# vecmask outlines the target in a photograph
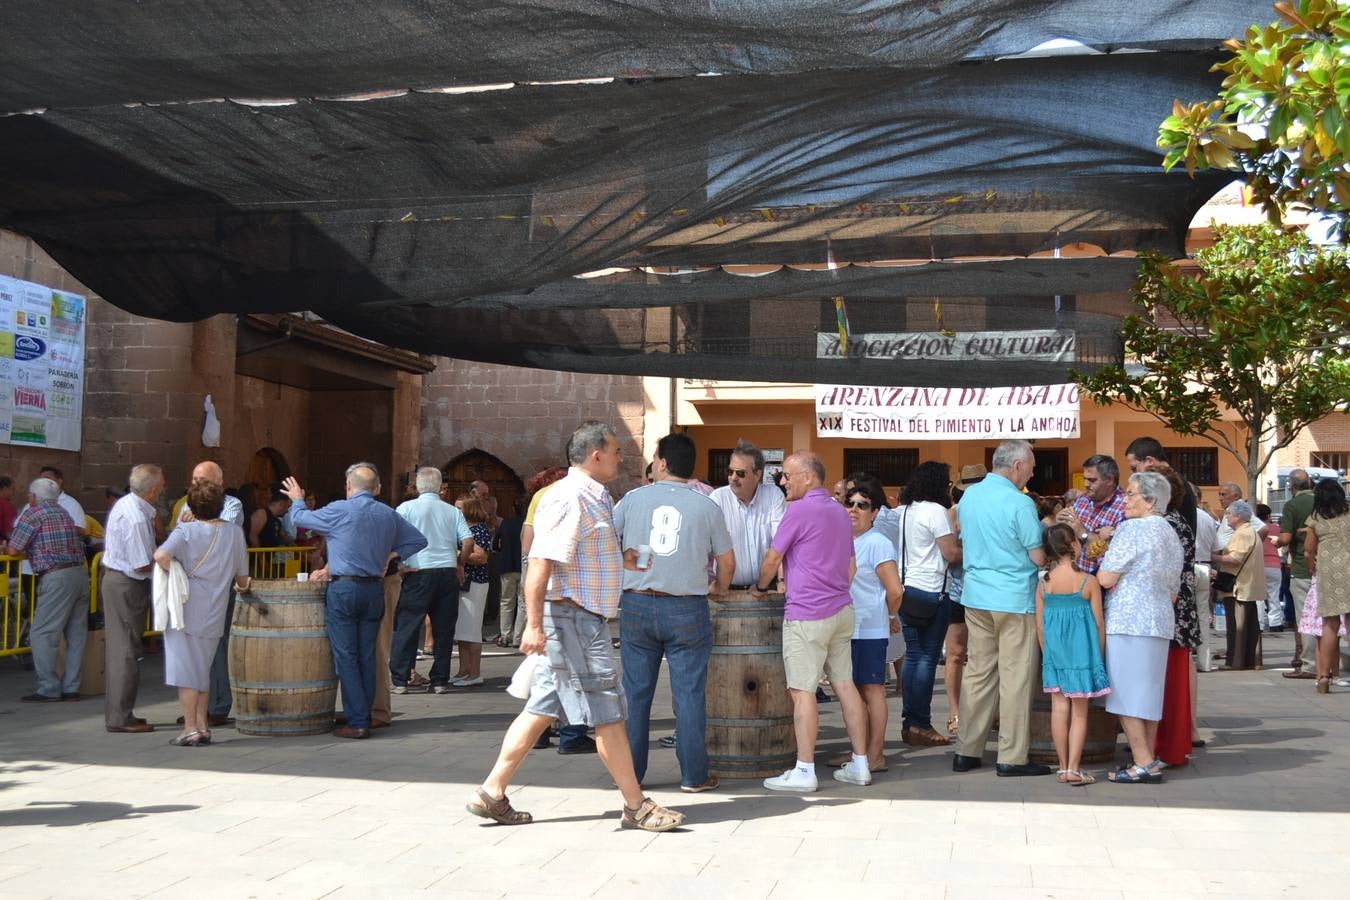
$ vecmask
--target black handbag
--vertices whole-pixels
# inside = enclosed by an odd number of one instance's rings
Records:
[[[907,539],[906,529],[909,506],[906,505],[901,524],[901,579],[903,591],[899,614],[902,624],[921,630],[931,625],[937,617],[941,603],[947,599],[947,585],[949,570],[944,569],[943,585],[937,600],[931,599],[930,592],[912,589],[905,584]]]

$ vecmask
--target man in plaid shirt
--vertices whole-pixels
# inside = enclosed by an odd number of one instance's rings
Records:
[[[54,702],[79,699],[79,688],[88,620],[88,573],[85,567],[84,547],[73,521],[58,500],[62,488],[52,479],[38,478],[30,484],[29,506],[18,516],[5,553],[26,554],[37,577],[34,617],[30,631],[30,644],[38,683],[36,692],[21,698],[25,702]],[[58,641],[63,635],[67,644],[63,678],[57,674]]]
[[[617,477],[623,459],[614,428],[601,422],[585,422],[573,433],[566,452],[571,466],[567,476],[554,484],[537,509],[525,585],[527,620],[520,647],[526,655],[540,654],[526,707],[508,729],[495,767],[467,805],[468,812],[509,825],[529,824],[531,815],[514,809],[505,794],[512,777],[541,734],[557,719],[594,727],[600,755],[624,800],[620,826],[659,833],[682,825],[685,815],[663,808],[644,795],[635,773],[625,726],[626,705],[615,661],[607,618],[617,612],[625,563],[614,527],[612,499],[603,485]]]
[[[1119,485],[1119,466],[1112,457],[1100,454],[1089,457],[1084,463],[1084,490],[1070,509],[1061,510],[1058,520],[1073,526],[1081,545],[1077,564],[1086,573],[1095,574],[1100,566],[1101,555],[1088,556],[1088,544],[1095,540],[1109,541],[1116,527],[1126,518],[1124,494]]]

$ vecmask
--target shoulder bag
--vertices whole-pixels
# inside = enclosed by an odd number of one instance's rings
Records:
[[[943,586],[936,600],[932,599],[932,592],[911,589],[906,583],[907,565],[907,518],[910,505],[906,505],[900,529],[901,541],[900,551],[901,563],[901,579],[903,591],[899,614],[903,624],[916,629],[923,629],[932,624],[936,618],[942,602],[947,600],[947,589],[949,570],[944,568]]]
[[[1260,543],[1260,539],[1257,535],[1257,541],[1249,551],[1236,572],[1220,571],[1214,575],[1212,584],[1216,592],[1221,595],[1233,595],[1235,591],[1238,575],[1243,570]]]

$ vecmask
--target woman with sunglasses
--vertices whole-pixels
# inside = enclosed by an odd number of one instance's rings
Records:
[[[851,522],[857,571],[849,587],[856,621],[851,643],[853,680],[863,698],[867,714],[866,745],[870,771],[874,773],[887,771],[884,746],[888,715],[885,689],[887,648],[892,627],[899,627],[895,619],[902,593],[897,566],[896,546],[874,526],[878,513],[886,504],[882,487],[875,479],[867,478],[849,483],[844,502]],[[844,765],[850,761],[852,754],[846,752],[841,758],[832,760],[832,764]]]

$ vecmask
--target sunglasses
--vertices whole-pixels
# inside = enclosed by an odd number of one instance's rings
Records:
[[[728,468],[726,473],[728,477],[744,478],[748,477],[749,470],[744,469]]]
[[[845,502],[845,506],[850,509],[857,509],[863,511],[870,511],[872,507],[869,501],[863,500],[850,500]]]

